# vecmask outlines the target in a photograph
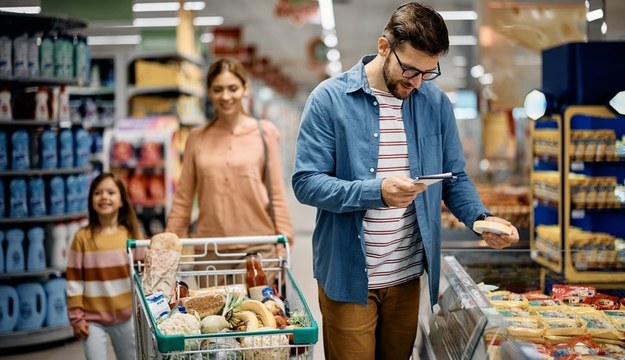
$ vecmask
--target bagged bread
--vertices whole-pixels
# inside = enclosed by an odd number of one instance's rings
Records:
[[[150,245],[146,253],[145,262],[145,269],[141,281],[144,293],[147,296],[160,291],[169,299],[173,295],[176,283],[176,276],[181,254],[182,244],[178,236],[172,233],[161,233],[152,237]]]

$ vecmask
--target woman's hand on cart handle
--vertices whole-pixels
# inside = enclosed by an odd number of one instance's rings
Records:
[[[281,243],[277,243],[279,244],[276,244],[276,252],[277,256],[283,259],[286,259],[287,257],[287,253],[285,245]]]

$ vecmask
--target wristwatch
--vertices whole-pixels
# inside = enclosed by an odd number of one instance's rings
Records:
[[[481,221],[486,220],[487,217],[494,216],[493,214],[486,212],[479,215],[478,216],[475,221]]]

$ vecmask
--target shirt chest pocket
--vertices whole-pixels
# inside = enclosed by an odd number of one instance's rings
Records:
[[[419,151],[422,170],[421,168],[423,174],[437,174],[442,172],[443,166],[442,134],[437,134],[423,137],[419,139]]]

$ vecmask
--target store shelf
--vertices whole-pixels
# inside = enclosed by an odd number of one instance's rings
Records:
[[[16,225],[20,224],[39,223],[60,222],[78,219],[88,216],[88,212],[78,212],[80,213],[75,213],[59,215],[52,215],[31,217],[15,218],[0,218],[0,224],[12,224]]]
[[[75,168],[66,168],[44,169],[13,170],[4,170],[0,171],[0,177],[29,176],[35,176],[58,175],[63,175],[80,174],[85,173],[91,170],[90,166],[85,167]]]
[[[137,87],[131,86],[133,87],[128,87],[127,93],[129,98],[140,95],[159,95],[169,97],[176,97],[182,94],[186,95],[190,95],[199,97],[203,97],[203,89],[191,87],[183,86],[155,86]]]
[[[8,334],[4,334],[0,335],[0,349],[5,349],[29,346],[64,340],[74,337],[72,326],[63,326],[59,327],[56,327],[42,328],[43,329],[28,331],[18,331]]]
[[[36,86],[43,85],[41,86],[68,85],[77,85],[78,83],[77,79],[71,78],[57,78],[35,77],[12,77],[0,76],[0,82],[4,84],[4,86],[17,85],[27,86],[30,85]]]
[[[86,87],[69,87],[68,90],[70,96],[106,96],[115,94],[115,88],[108,88]]]
[[[58,126],[59,122],[58,121],[46,120],[19,120],[15,119],[13,120],[0,120],[0,126],[29,126],[38,127],[51,125]]]
[[[63,275],[64,270],[52,268],[49,268],[44,270],[38,271],[29,272],[9,273],[4,273],[0,274],[0,280],[22,279],[29,278],[46,278],[52,275],[59,277]]]
[[[0,12],[0,21],[3,25],[3,32],[10,34],[19,34],[25,32],[31,32],[36,29],[39,31],[50,31],[76,29],[81,29],[86,27],[87,23],[78,19],[65,16],[53,15],[55,16],[38,14],[23,14],[4,12]]]

